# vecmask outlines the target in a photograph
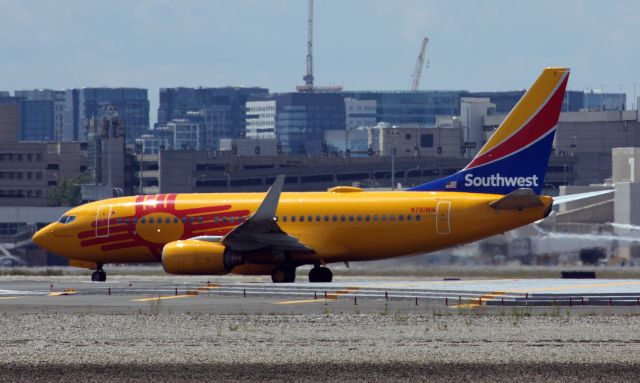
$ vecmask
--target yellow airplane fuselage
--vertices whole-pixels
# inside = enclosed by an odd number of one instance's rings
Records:
[[[290,192],[281,194],[276,217],[279,227],[314,251],[288,254],[289,260],[297,265],[372,260],[429,252],[474,241],[510,230],[546,217],[552,203],[552,197],[540,196],[542,206],[519,210],[504,210],[492,208],[489,204],[503,195],[445,192],[390,191],[386,192],[365,192],[346,187],[326,192]],[[221,237],[254,214],[265,197],[265,193],[218,193],[214,194],[168,194],[114,198],[90,203],[72,209],[65,214],[76,218],[68,224],[57,222],[42,230],[38,241],[47,243],[47,250],[73,260],[100,264],[122,263],[161,262],[162,247],[169,242],[201,236]],[[231,272],[245,274],[268,274],[272,266],[253,268],[249,265],[235,267]]]

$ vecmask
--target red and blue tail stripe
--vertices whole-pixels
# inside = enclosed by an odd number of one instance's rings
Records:
[[[522,98],[469,164],[462,170],[450,176],[409,189],[415,191],[455,191],[500,194],[507,194],[519,188],[532,188],[537,194],[541,192],[567,83],[570,71],[566,68],[546,68],[538,79]]]

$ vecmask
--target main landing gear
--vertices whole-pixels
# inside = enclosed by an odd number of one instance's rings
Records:
[[[318,282],[322,282],[327,283],[332,281],[333,274],[329,268],[316,265],[310,270],[309,275],[309,282],[314,283]]]
[[[98,264],[97,266],[97,270],[93,272],[91,276],[91,280],[94,282],[105,282],[106,280],[106,274],[102,267],[103,266],[102,264]]]
[[[273,283],[291,283],[295,281],[296,274],[295,273],[296,268],[292,266],[281,266],[272,271],[271,275]]]

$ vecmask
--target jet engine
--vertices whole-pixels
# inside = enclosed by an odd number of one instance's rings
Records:
[[[229,273],[233,267],[237,266],[244,263],[241,255],[232,252],[221,243],[196,240],[179,240],[168,243],[164,247],[162,253],[162,264],[165,271],[172,274],[203,275],[220,275]]]

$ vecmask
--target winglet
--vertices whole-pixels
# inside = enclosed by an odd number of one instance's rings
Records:
[[[282,192],[285,179],[285,175],[282,174],[277,176],[272,185],[268,191],[266,196],[256,212],[251,219],[256,220],[262,220],[271,219],[275,217],[280,196],[281,192]]]
[[[495,209],[502,210],[522,210],[528,208],[544,206],[543,204],[533,190],[528,188],[520,188],[497,200],[490,203],[490,206]]]

